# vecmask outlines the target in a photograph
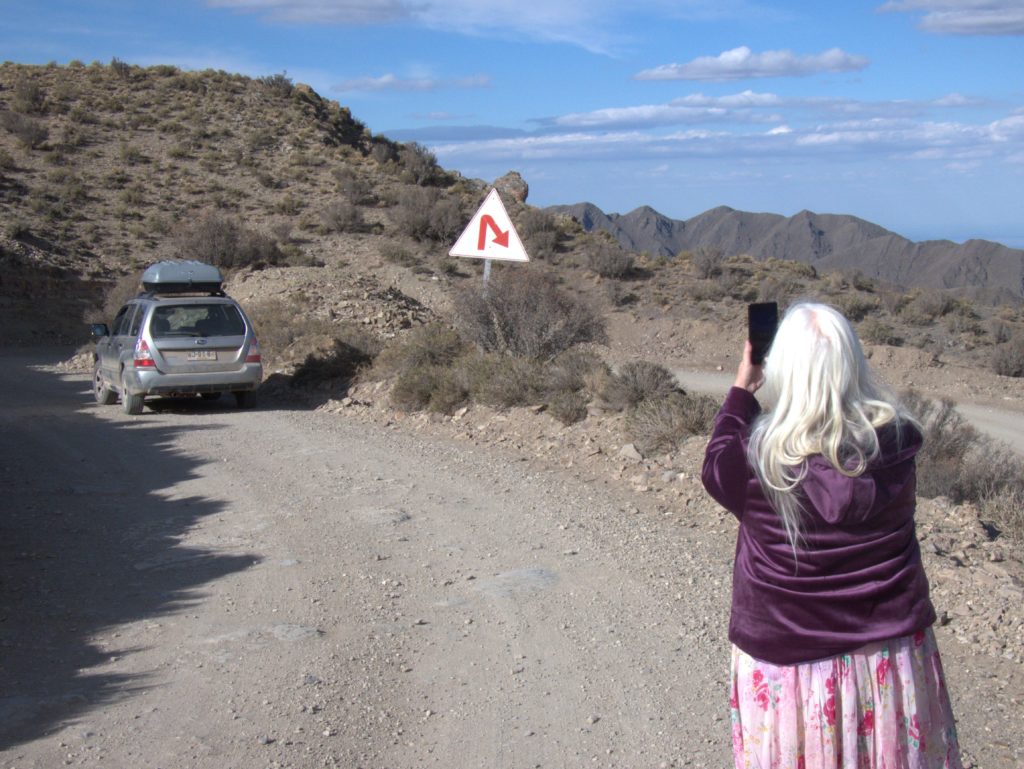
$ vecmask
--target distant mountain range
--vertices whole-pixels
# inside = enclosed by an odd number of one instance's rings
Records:
[[[777,214],[745,212],[722,206],[685,220],[672,219],[645,205],[626,214],[606,214],[591,203],[548,207],[546,212],[571,215],[587,230],[607,230],[628,250],[668,256],[703,247],[720,248],[726,255],[747,254],[757,259],[780,258],[810,263],[819,271],[856,270],[872,278],[901,286],[951,289],[983,302],[1019,304],[1024,301],[1024,251],[985,240],[970,240],[961,245],[947,240],[914,242],[869,222],[849,215],[817,214],[806,210],[788,218]]]

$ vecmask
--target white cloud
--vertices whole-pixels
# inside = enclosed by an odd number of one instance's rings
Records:
[[[769,93],[759,93],[747,90],[737,94],[715,97],[708,97],[701,93],[688,95],[674,100],[670,104],[677,105],[715,107],[760,107],[781,105],[783,100],[779,96]]]
[[[745,45],[722,53],[716,57],[700,57],[686,64],[669,64],[642,71],[634,76],[637,80],[681,80],[726,81],[754,78],[806,76],[823,72],[846,72],[863,70],[868,64],[868,59],[847,53],[836,47],[819,54],[809,55],[798,55],[789,50],[767,51],[757,54]]]
[[[592,51],[606,53],[629,42],[621,31],[627,27],[622,21],[626,15],[656,14],[660,18],[727,18],[750,17],[751,10],[745,2],[713,2],[709,0],[640,0],[627,4],[614,0],[521,0],[513,5],[506,0],[205,0],[208,6],[257,14],[271,22],[301,24],[363,25],[410,24],[464,34],[569,43]]]
[[[920,25],[925,31],[937,34],[999,36],[1011,36],[1024,35],[1024,4],[1019,0],[893,0],[879,7],[883,11],[925,12]]]
[[[478,75],[448,80],[435,78],[427,76],[402,78],[390,73],[378,77],[370,76],[350,79],[332,86],[332,91],[344,93],[358,92],[409,91],[428,92],[448,88],[481,88],[490,87],[491,81],[487,75]]]
[[[669,105],[645,105],[622,108],[607,108],[584,113],[573,113],[556,118],[552,121],[554,125],[561,127],[590,128],[601,128],[639,126],[647,127],[675,125],[723,118],[727,114],[725,109],[710,107],[690,107]]]

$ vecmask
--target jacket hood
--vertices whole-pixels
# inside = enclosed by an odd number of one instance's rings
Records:
[[[800,488],[810,503],[810,507],[831,524],[852,524],[861,523],[888,506],[891,502],[907,493],[915,491],[916,476],[914,458],[922,446],[923,438],[919,430],[911,423],[891,424],[882,427],[878,432],[880,453],[860,476],[850,477],[838,471],[821,455],[808,458],[806,474]]]

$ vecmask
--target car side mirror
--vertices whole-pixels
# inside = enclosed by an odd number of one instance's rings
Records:
[[[95,338],[109,336],[109,329],[105,323],[98,323],[90,325],[91,335]]]

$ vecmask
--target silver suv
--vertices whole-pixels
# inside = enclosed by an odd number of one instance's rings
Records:
[[[130,414],[142,413],[145,396],[200,396],[213,399],[228,391],[233,394],[239,407],[247,406],[262,379],[261,353],[251,323],[238,304],[223,293],[220,271],[197,261],[158,262],[143,273],[144,292],[126,303],[118,312],[111,325],[93,324],[92,332],[97,341],[94,357],[93,388],[97,403],[112,405],[120,394],[123,410]]]

